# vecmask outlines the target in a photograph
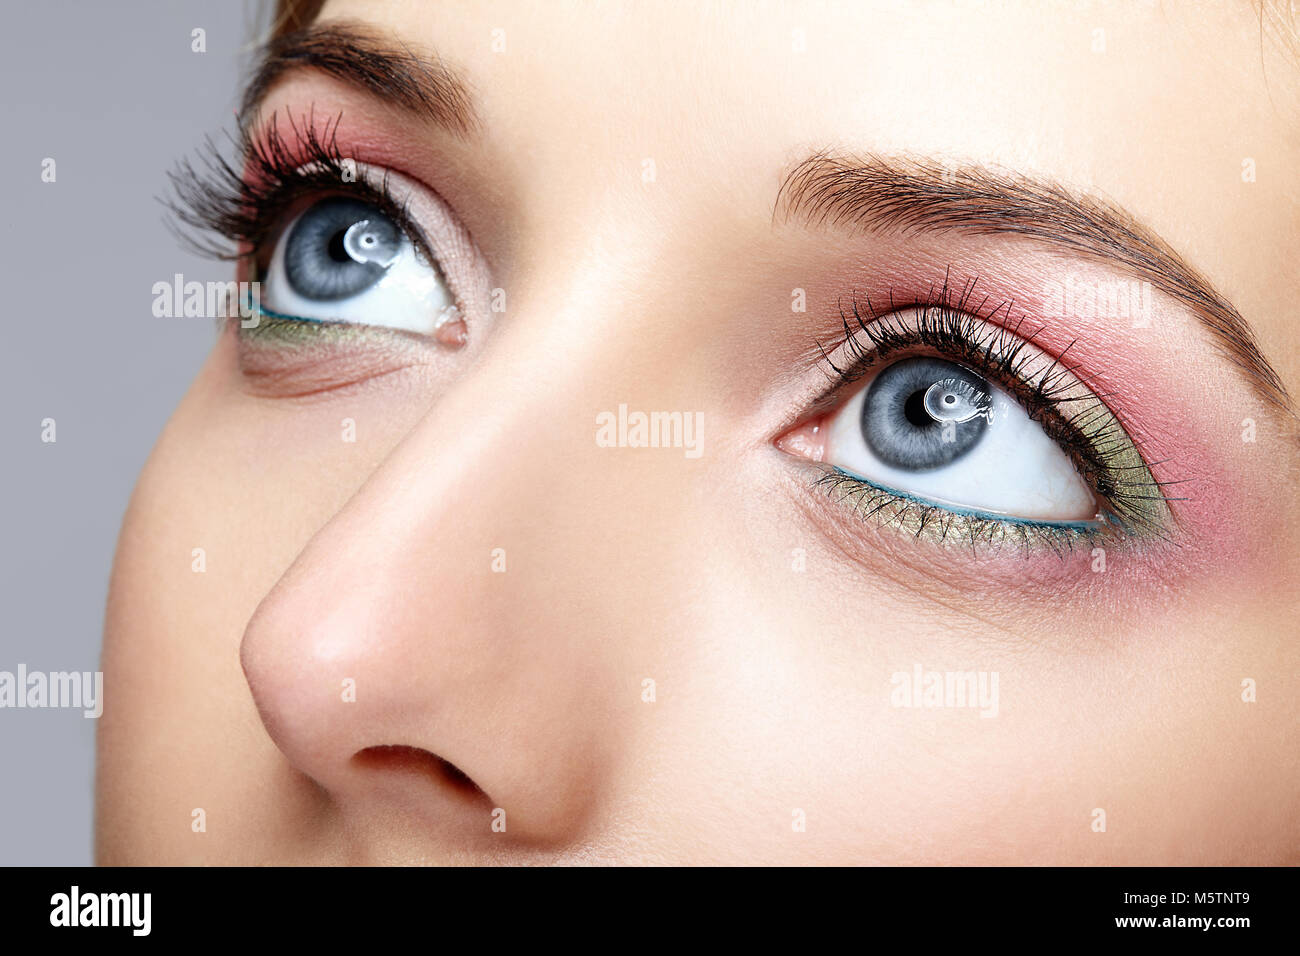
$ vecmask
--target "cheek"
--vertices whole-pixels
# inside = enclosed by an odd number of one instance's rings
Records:
[[[396,440],[401,422],[360,400],[344,411],[321,404],[293,409],[240,396],[231,386],[232,359],[225,341],[219,344],[165,429],[139,479],[119,537],[106,616],[103,658],[107,704],[98,729],[97,797],[101,819],[99,854],[101,861],[131,862],[131,855],[152,846],[150,862],[197,862],[189,830],[158,824],[200,806],[230,837],[208,842],[215,861],[265,842],[268,832],[290,833],[285,814],[304,820],[315,812],[314,797],[284,777],[284,762],[263,730],[239,662],[240,641],[252,612],[313,534],[336,511]],[[345,442],[340,422],[343,417],[357,418],[361,440]]]

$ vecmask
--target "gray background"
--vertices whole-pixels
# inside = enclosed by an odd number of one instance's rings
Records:
[[[271,5],[226,0],[5,3],[0,34],[0,182],[3,186],[3,229],[0,233],[4,333],[0,341],[0,491],[4,505],[0,574],[0,670],[98,670],[102,617],[117,529],[137,474],[160,430],[214,339],[213,320],[153,318],[151,286],[179,272],[199,281],[230,278],[230,265],[203,261],[183,251],[164,225],[158,200],[170,165],[196,148],[205,134],[233,128],[240,79]],[[88,864],[92,861],[94,722],[75,710],[0,710],[0,864]],[[57,420],[57,443],[41,443],[41,422],[47,416]],[[206,53],[191,52],[191,29],[206,29]],[[41,182],[43,158],[56,159],[57,182]]]

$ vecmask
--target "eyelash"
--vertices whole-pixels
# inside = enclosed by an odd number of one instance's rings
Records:
[[[898,303],[890,292],[886,307],[878,307],[867,297],[854,294],[839,307],[848,362],[836,362],[825,348],[817,347],[834,383],[813,406],[827,406],[851,384],[896,354],[928,351],[963,364],[1007,390],[1072,460],[1083,478],[1104,503],[1103,523],[1042,522],[951,510],[870,482],[831,466],[814,483],[838,501],[849,503],[859,516],[945,542],[956,539],[971,546],[1012,544],[1027,551],[1040,544],[1063,556],[1075,548],[1140,536],[1169,540],[1165,524],[1151,513],[1177,500],[1162,490],[1181,481],[1157,481],[1149,470],[1169,461],[1147,462],[1142,442],[1105,402],[1106,393],[1097,392],[1077,367],[1064,364],[1069,346],[1053,359],[1038,354],[1035,339],[1040,329],[1024,332],[1027,315],[1013,321],[1013,303],[974,302],[977,279],[954,291],[946,275],[942,286],[915,300]],[[1088,395],[1070,395],[1077,381],[1088,390]],[[1138,460],[1123,463],[1130,448]]]
[[[370,202],[391,219],[429,262],[435,262],[424,234],[416,227],[405,203],[397,200],[390,189],[386,171],[377,183],[360,173],[342,153],[336,140],[341,114],[317,127],[312,113],[300,125],[289,116],[290,140],[281,131],[277,115],[273,115],[259,128],[242,130],[240,136],[232,139],[244,168],[237,168],[209,137],[200,152],[200,167],[184,159],[168,175],[173,195],[163,200],[181,240],[200,255],[225,260],[247,261],[257,264],[269,252],[289,211],[304,198],[324,198],[330,195],[348,195]],[[225,243],[235,244],[233,252]]]

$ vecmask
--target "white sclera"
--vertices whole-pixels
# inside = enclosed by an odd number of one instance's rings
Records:
[[[870,384],[858,392],[835,417],[829,426],[824,461],[849,473],[897,491],[950,508],[982,512],[1004,517],[1049,522],[1093,521],[1098,517],[1096,499],[1064,452],[1011,396],[991,385],[992,415],[979,441],[960,458],[932,470],[910,471],[890,466],[879,460],[862,437],[861,412]]]
[[[297,318],[344,322],[397,329],[424,334],[434,333],[455,304],[454,297],[434,267],[423,261],[407,236],[402,235],[400,249],[383,277],[375,284],[349,298],[326,301],[311,300],[296,293],[288,282],[284,264],[285,247],[296,220],[281,232],[274,249],[261,297],[262,304],[275,312]]]

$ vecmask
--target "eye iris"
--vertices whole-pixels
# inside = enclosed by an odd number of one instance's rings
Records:
[[[881,371],[867,390],[861,416],[861,430],[866,444],[879,459],[893,467],[917,471],[940,467],[960,458],[977,444],[988,426],[987,415],[976,413],[975,398],[992,395],[990,387],[982,378],[954,363],[932,358],[914,358],[898,362]],[[932,395],[930,408],[942,409],[942,419],[927,409],[927,393]],[[943,388],[931,393],[931,389],[940,382]]]
[[[360,293],[380,280],[401,251],[403,237],[398,227],[373,204],[353,199],[337,197],[319,201],[300,216],[287,237],[284,256],[286,278],[295,292],[306,298],[319,301],[341,300]]]

